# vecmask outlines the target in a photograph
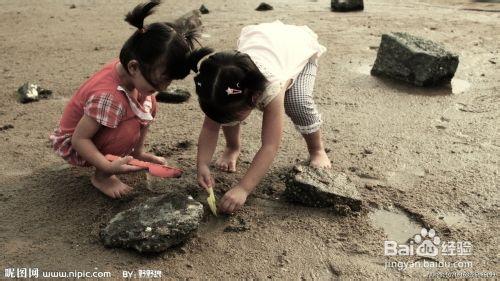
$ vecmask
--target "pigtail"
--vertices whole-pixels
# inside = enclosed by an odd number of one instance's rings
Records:
[[[148,16],[154,13],[154,8],[161,3],[161,0],[151,0],[149,2],[137,5],[133,10],[126,15],[125,20],[127,22],[133,26],[141,30],[144,28],[144,19]]]
[[[214,52],[213,49],[206,47],[202,47],[202,48],[191,51],[187,56],[187,60],[189,69],[195,72],[198,72],[198,65],[199,61],[209,54]]]
[[[194,49],[194,44],[197,43],[201,47],[201,43],[197,40],[201,37],[200,29],[194,25],[189,23],[189,22],[178,20],[176,22],[172,23],[165,23],[170,27],[175,30],[175,31],[182,40],[186,43],[188,47],[192,50]]]

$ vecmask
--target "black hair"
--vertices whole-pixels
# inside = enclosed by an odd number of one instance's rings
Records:
[[[161,0],[152,0],[138,5],[126,15],[125,21],[137,28],[133,35],[125,42],[120,52],[120,61],[128,73],[128,63],[132,60],[137,60],[142,74],[149,83],[156,88],[157,84],[152,81],[151,76],[156,67],[160,66],[164,67],[164,71],[163,75],[172,80],[185,78],[189,74],[191,69],[195,69],[198,62],[202,57],[213,51],[209,48],[194,49],[194,44],[199,36],[199,30],[185,25],[180,26],[169,22],[155,22],[144,26],[144,19],[148,16],[154,13],[154,8],[160,4]]]
[[[268,82],[265,77],[247,54],[235,51],[229,52],[219,52],[212,55],[202,62],[198,75],[194,77],[196,88],[196,92],[199,98],[200,107],[209,118],[219,123],[228,123],[236,120],[236,115],[240,110],[254,108],[256,105],[254,101],[255,97],[263,93]],[[242,92],[236,94],[227,94],[227,88]]]

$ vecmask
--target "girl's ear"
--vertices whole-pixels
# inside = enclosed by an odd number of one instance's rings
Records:
[[[137,60],[130,60],[127,65],[127,69],[130,75],[135,75],[139,70],[139,64]]]

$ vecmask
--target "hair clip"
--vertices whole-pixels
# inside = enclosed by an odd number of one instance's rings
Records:
[[[229,87],[226,89],[226,93],[229,95],[233,95],[240,94],[242,93],[242,91],[238,89],[234,89]]]

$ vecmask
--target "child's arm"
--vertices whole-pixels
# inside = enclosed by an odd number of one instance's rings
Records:
[[[144,146],[146,136],[149,130],[149,125],[142,127],[140,131],[140,138],[132,154],[133,157],[143,161],[151,162],[159,164],[164,165],[166,164],[166,160],[164,157],[160,157],[152,154],[145,151]]]
[[[125,164],[131,159],[125,158],[120,158],[110,163],[96,147],[92,141],[92,137],[97,133],[101,125],[97,121],[86,115],[84,115],[77,125],[71,139],[72,146],[89,164],[106,173],[113,174],[127,173],[145,169]]]
[[[231,213],[240,208],[246,200],[246,198],[255,188],[267,172],[277,153],[281,140],[283,127],[284,111],[284,93],[281,93],[268,104],[264,110],[262,131],[261,134],[262,144],[260,149],[254,157],[250,167],[247,172],[237,185],[227,192],[221,200],[219,205],[222,212]]]
[[[214,183],[213,177],[211,175],[209,167],[214,153],[216,148],[220,127],[221,125],[207,117],[205,117],[201,132],[200,133],[198,141],[197,163],[198,177],[198,182],[201,187],[206,188],[213,187]]]

